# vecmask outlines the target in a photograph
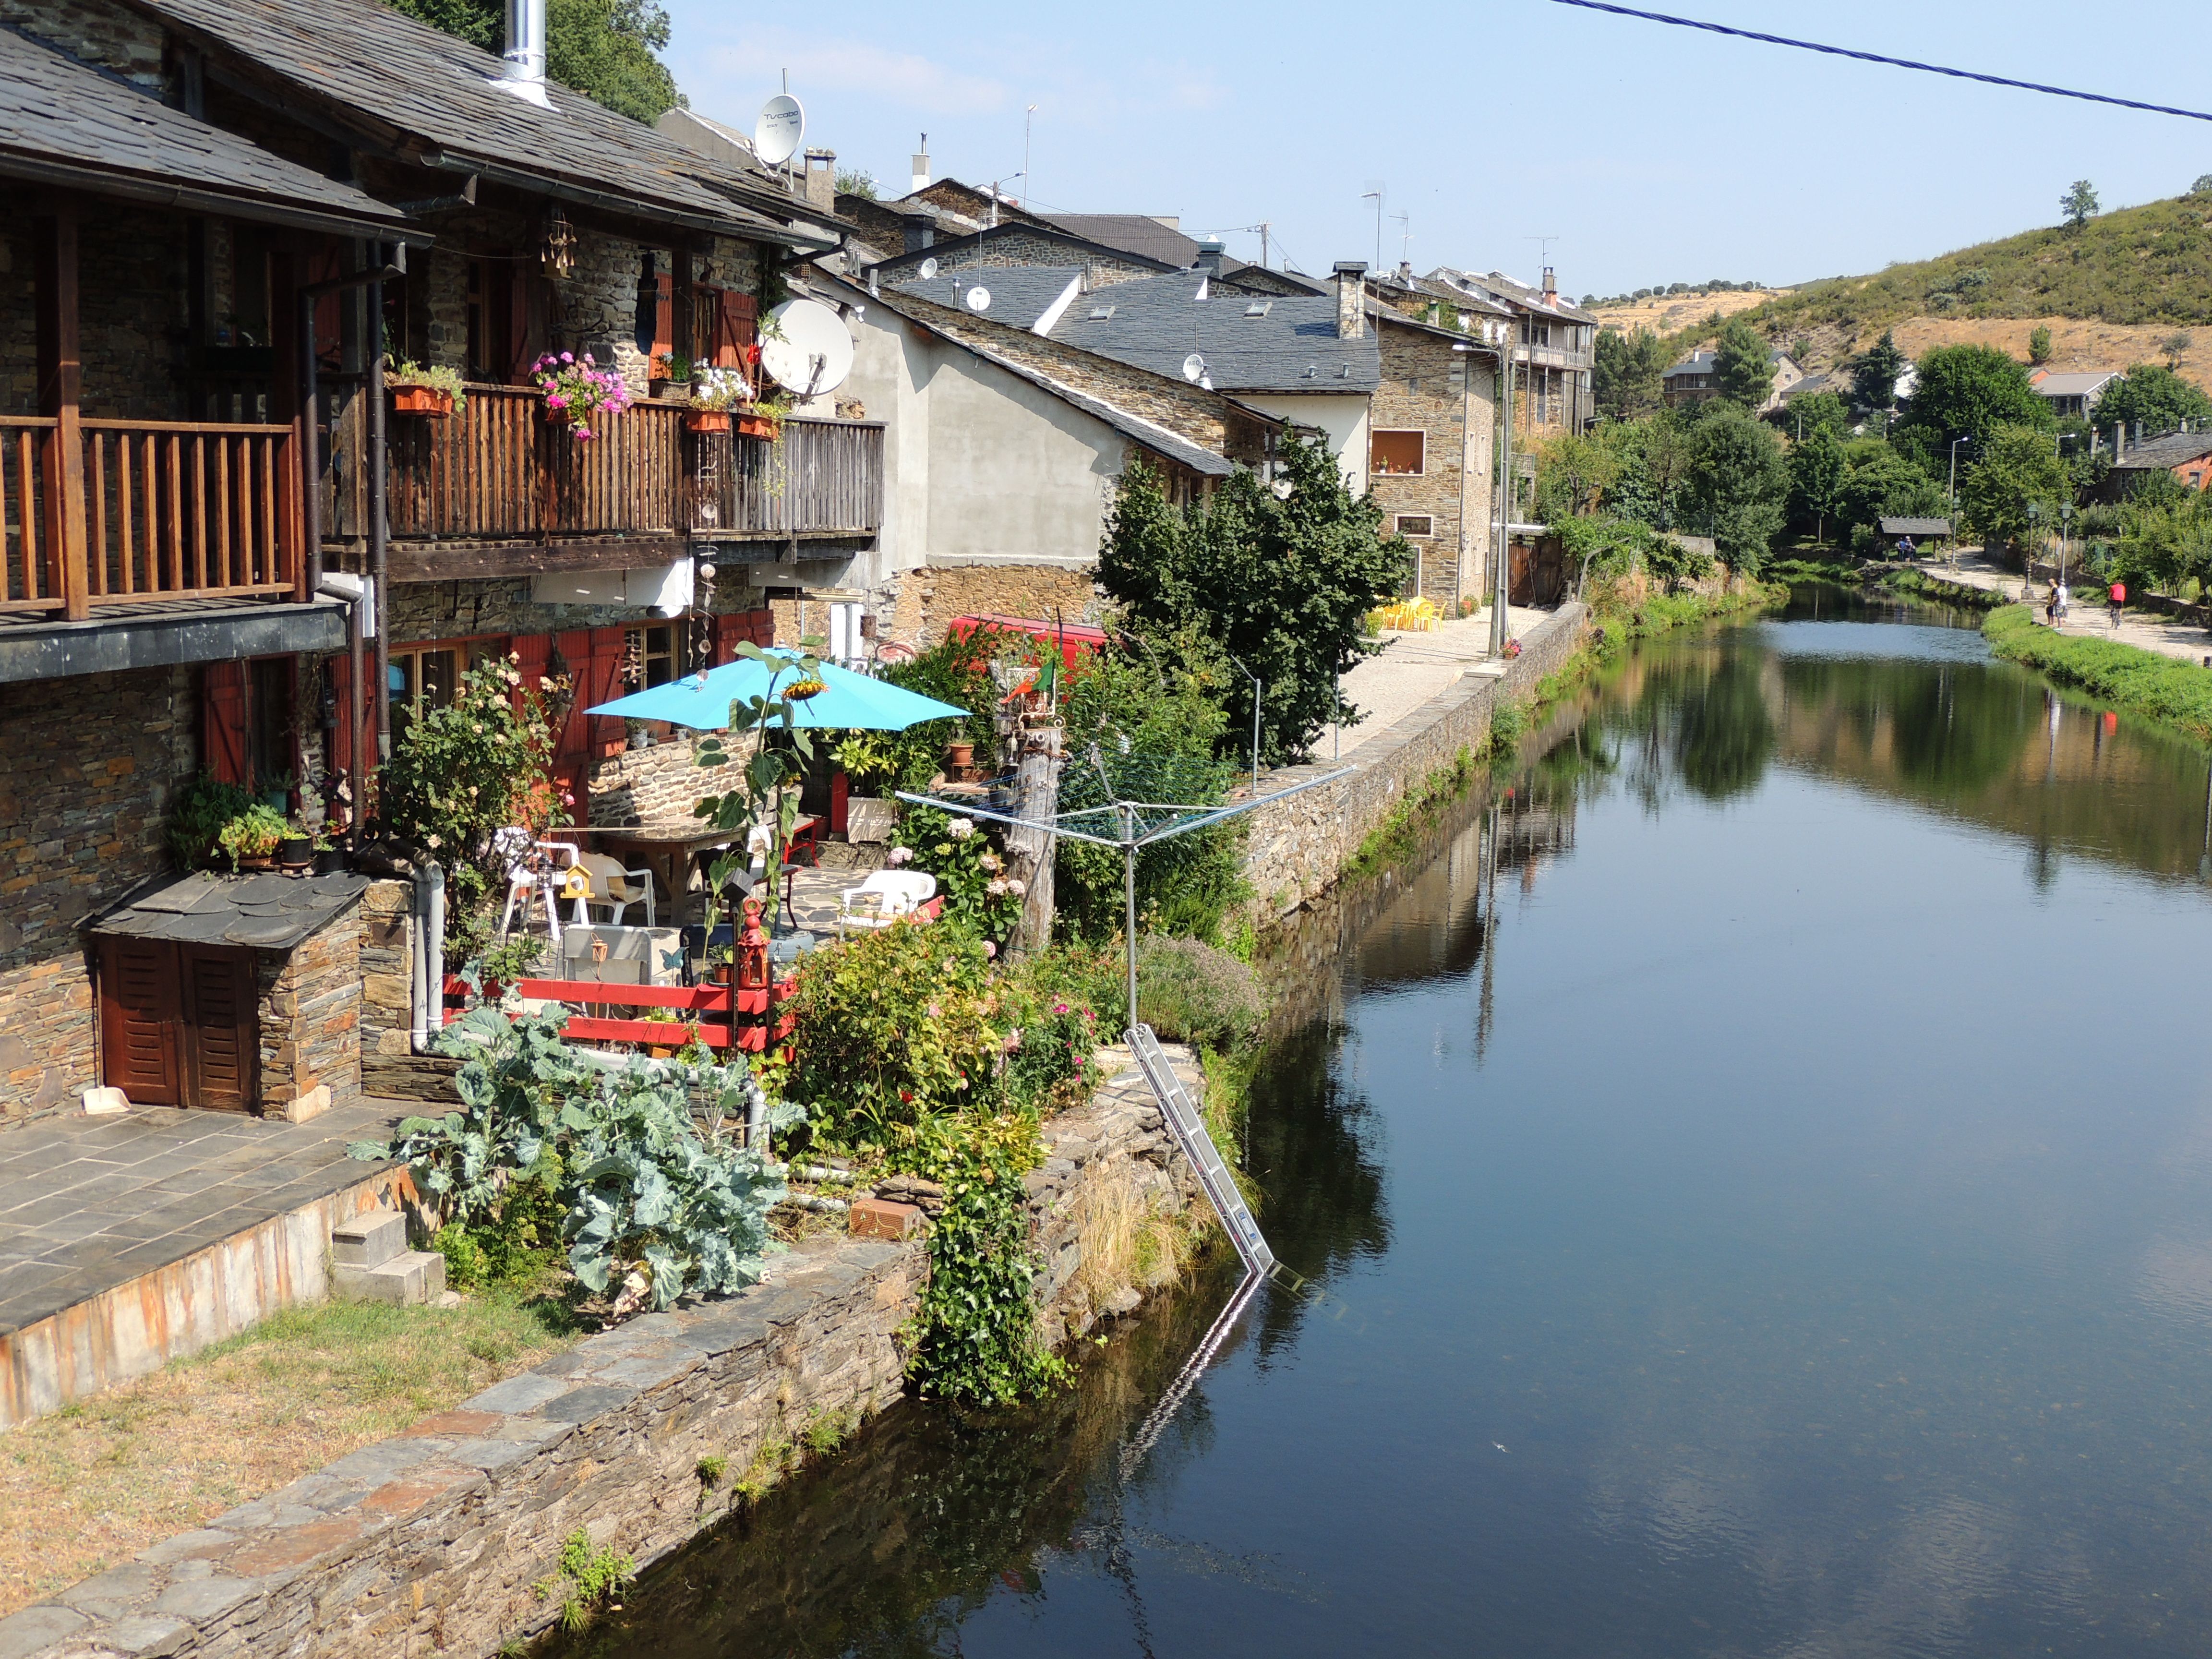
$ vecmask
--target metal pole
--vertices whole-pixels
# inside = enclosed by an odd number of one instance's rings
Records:
[[[1260,782],[1260,748],[1261,703],[1264,690],[1264,683],[1255,680],[1255,702],[1253,715],[1253,787],[1255,797],[1258,793]]]
[[[1514,487],[1512,467],[1516,343],[1510,334],[1501,355],[1502,408],[1500,538],[1493,549],[1492,608],[1489,647],[1492,655],[1503,656],[1510,636],[1508,613],[1510,593],[1510,549]],[[1509,325],[1509,331],[1518,325]]]
[[[297,331],[302,360],[301,392],[302,411],[301,483],[307,595],[311,601],[319,598],[324,568],[323,563],[319,452],[319,392],[314,294],[303,289],[299,295]]]
[[[1136,871],[1137,851],[1133,808],[1124,804],[1120,810],[1122,823],[1125,867],[1125,931],[1127,973],[1127,1023],[1132,1027],[1139,1024],[1137,937]]]
[[[383,283],[380,276],[368,284],[368,408],[369,577],[374,591],[374,610],[378,619],[374,657],[377,761],[380,765],[390,757],[389,658],[391,624],[387,576],[388,532],[386,471],[387,465],[384,375]],[[360,811],[366,804],[366,793],[357,784],[356,810]],[[371,255],[380,268],[385,264],[380,245]]]
[[[1466,517],[1468,476],[1470,460],[1472,380],[1474,369],[1471,354],[1462,355],[1462,398],[1459,491],[1456,530],[1457,546],[1454,578],[1454,611],[1456,616],[1463,601],[1466,559],[1468,542]]]

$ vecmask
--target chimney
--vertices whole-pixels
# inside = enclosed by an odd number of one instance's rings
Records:
[[[1225,245],[1218,240],[1208,238],[1198,240],[1194,268],[1210,279],[1220,277]]]
[[[1397,281],[1402,286],[1410,288],[1413,283],[1413,270],[1410,261],[1401,260],[1397,270]]]
[[[1557,294],[1554,268],[1546,265],[1542,270],[1542,289],[1544,301],[1547,307],[1557,303]]]
[[[501,85],[514,94],[542,107],[550,107],[545,88],[547,22],[547,0],[506,0],[506,48],[502,57]]]
[[[1337,294],[1337,321],[1339,338],[1363,338],[1366,331],[1364,310],[1365,263],[1358,261],[1338,261],[1334,267]]]
[[[836,152],[826,149],[808,149],[805,153],[805,196],[811,204],[824,213],[834,214],[836,187]]]
[[[931,162],[927,149],[927,132],[921,134],[921,142],[919,151],[912,155],[912,178],[911,191],[917,193],[931,183]]]
[[[935,222],[934,215],[926,210],[908,212],[902,216],[903,252],[912,253],[926,250],[933,245]]]

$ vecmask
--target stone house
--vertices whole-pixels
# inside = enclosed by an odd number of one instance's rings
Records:
[[[1516,448],[1528,447],[1561,433],[1583,431],[1595,416],[1591,382],[1598,319],[1559,295],[1553,268],[1546,266],[1540,287],[1531,287],[1495,270],[1480,275],[1443,266],[1419,280],[1416,292],[1474,297],[1505,307],[1516,319],[1516,377],[1513,400]],[[1405,286],[1415,288],[1410,270],[1401,267]]]
[[[1481,598],[1497,534],[1495,524],[1499,339],[1485,344],[1481,323],[1490,321],[1493,337],[1503,329],[1502,307],[1461,312],[1459,301],[1431,309],[1434,322],[1371,301],[1367,309],[1380,351],[1379,381],[1371,403],[1368,491],[1383,514],[1383,529],[1407,538],[1416,555],[1407,592],[1426,598],[1449,615],[1462,598]]]
[[[1694,351],[1671,367],[1662,378],[1662,397],[1668,407],[1677,408],[1704,402],[1719,395],[1716,378],[1717,351],[1706,349]],[[1769,395],[1753,413],[1765,414],[1781,408],[1807,378],[1805,372],[1790,356],[1778,349],[1770,349],[1769,356],[1773,375]]]
[[[658,354],[738,364],[791,258],[835,245],[825,212],[540,80],[501,83],[501,61],[367,0],[0,0],[0,192],[12,210],[0,223],[0,457],[8,464],[0,581],[0,1114],[51,1109],[100,1079],[100,981],[88,925],[167,872],[164,823],[181,787],[203,769],[321,822],[325,800],[368,799],[380,747],[447,697],[471,659],[505,653],[574,685],[559,730],[562,769],[580,796],[625,733],[580,708],[766,636],[801,547],[833,568],[874,542],[883,428],[805,406],[776,446],[687,431],[680,405],[645,398]],[[587,445],[548,418],[529,366],[560,349],[611,363],[641,399]],[[446,417],[402,413],[380,392],[381,344],[393,357],[459,370],[468,398]]]

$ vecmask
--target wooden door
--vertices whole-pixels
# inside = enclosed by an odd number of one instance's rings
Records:
[[[136,1103],[173,1105],[183,1104],[180,1054],[182,1019],[177,946],[170,942],[105,936],[100,940],[100,1026],[102,1048],[101,1076],[106,1085],[119,1088]]]
[[[229,947],[185,945],[180,951],[184,1000],[185,1104],[207,1109],[246,1110],[255,1103],[258,1043],[256,975],[252,951]]]

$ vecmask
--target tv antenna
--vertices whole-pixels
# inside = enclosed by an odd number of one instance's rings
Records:
[[[1524,235],[1522,240],[1537,240],[1540,245],[1540,263],[1547,267],[1550,264],[1548,250],[1551,242],[1562,239],[1559,234],[1546,235]]]
[[[1379,271],[1381,264],[1382,228],[1387,191],[1385,181],[1376,179],[1368,181],[1368,186],[1362,193],[1361,200],[1373,200],[1375,204],[1376,222],[1375,268]]]
[[[1410,230],[1410,212],[1401,211],[1390,216],[1401,226],[1401,264],[1409,260]]]

